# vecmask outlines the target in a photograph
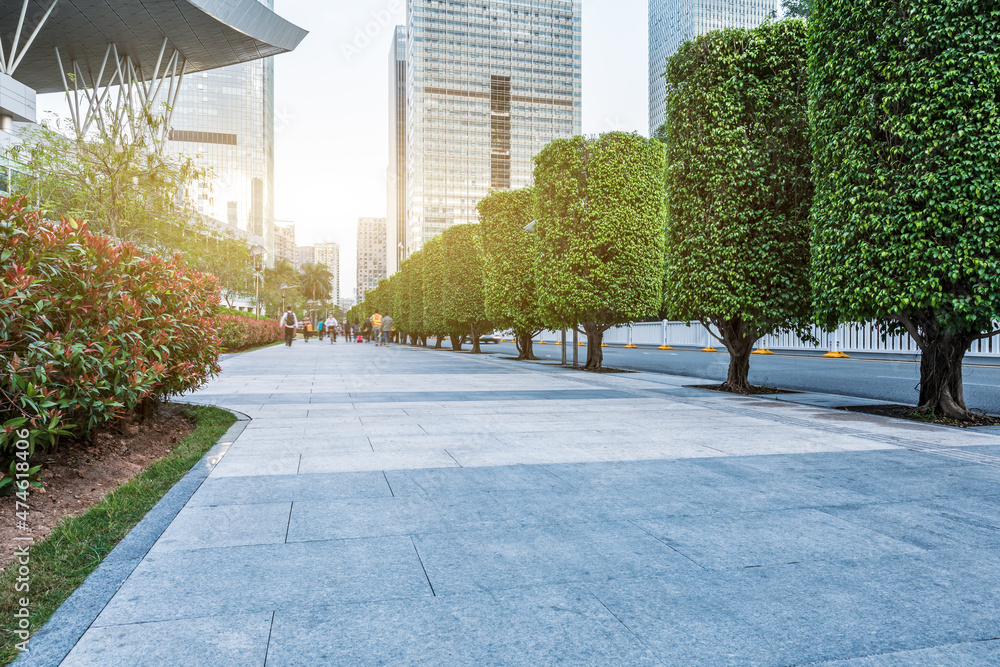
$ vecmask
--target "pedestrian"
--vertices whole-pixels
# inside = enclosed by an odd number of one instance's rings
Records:
[[[372,318],[370,317],[365,320],[361,327],[360,335],[365,341],[369,340],[373,329],[373,325]]]
[[[308,317],[303,320],[304,341],[308,343],[310,335],[313,329],[311,321]]]
[[[331,314],[326,320],[324,328],[328,335],[330,339],[331,344],[335,343],[337,338],[337,325],[336,321]]]
[[[317,326],[318,338],[322,343],[323,339],[325,330],[325,323],[323,319],[318,319]]]
[[[374,339],[375,339],[376,346],[380,345],[381,339],[381,326],[382,316],[376,310],[371,317],[371,321]]]
[[[388,348],[393,329],[393,320],[389,314],[386,314],[381,317],[381,338],[380,343],[384,346]]]
[[[286,346],[291,347],[298,324],[297,318],[290,308],[289,308],[283,316],[281,322],[284,328]]]

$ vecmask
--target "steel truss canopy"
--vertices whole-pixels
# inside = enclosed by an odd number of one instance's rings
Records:
[[[292,51],[308,33],[285,20],[256,0],[0,0],[0,26],[6,26],[0,36],[0,47],[10,61],[5,63],[9,74],[38,93],[65,92],[64,74],[73,74],[72,63],[88,74],[87,85],[95,87],[112,85],[118,74],[115,67],[107,67],[108,47],[113,44],[118,55],[129,57],[135,71],[146,73],[145,79],[164,66],[164,45],[181,56],[182,73],[200,72]],[[12,44],[9,27],[18,26],[18,43]]]

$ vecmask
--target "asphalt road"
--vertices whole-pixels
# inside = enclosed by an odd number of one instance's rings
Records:
[[[750,381],[754,384],[772,386],[784,389],[830,393],[898,402],[904,404],[915,404],[918,397],[919,366],[917,362],[875,359],[830,359],[814,356],[754,355],[751,359]],[[725,352],[715,353],[679,350],[667,351],[647,348],[631,349],[604,347],[605,366],[666,373],[725,381],[729,357]],[[964,384],[967,407],[1000,416],[1000,366],[966,363],[964,370]],[[533,352],[541,359],[561,360],[561,345],[536,345]],[[483,350],[517,354],[514,344],[485,345]],[[586,360],[586,349],[579,347],[580,364]],[[571,360],[572,347],[566,351]]]

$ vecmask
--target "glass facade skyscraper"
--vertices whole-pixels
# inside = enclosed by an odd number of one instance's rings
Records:
[[[752,28],[761,24],[767,17],[777,13],[777,0],[648,0],[648,43],[649,63],[648,70],[649,92],[649,130],[652,135],[665,121],[666,90],[663,76],[667,58],[674,54],[684,41],[716,29],[737,27]]]
[[[407,256],[406,213],[406,110],[406,26],[396,26],[389,54],[389,151],[387,177],[387,268],[390,275],[396,272],[402,259]]]
[[[167,145],[168,152],[192,157],[198,165],[212,170],[212,177],[197,183],[191,195],[199,212],[264,239],[270,262],[275,258],[274,237],[274,73],[272,57],[209,71],[187,75],[182,84],[172,118],[172,128]],[[258,0],[266,6],[273,9],[273,0]]]
[[[356,277],[356,297],[358,302],[363,301],[367,291],[377,287],[380,279],[387,277],[387,252],[386,243],[387,239],[386,218],[361,217],[358,222],[357,233]]]
[[[485,0],[473,3],[456,0],[409,0],[407,8],[406,63],[407,140],[406,145],[407,253],[420,249],[424,242],[452,225],[478,221],[476,205],[491,189],[521,188],[531,183],[533,158],[549,140],[581,134],[581,0]]]

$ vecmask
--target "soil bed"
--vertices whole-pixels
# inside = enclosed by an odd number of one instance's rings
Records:
[[[978,413],[974,413],[974,417],[972,421],[965,422],[933,414],[917,412],[913,406],[891,405],[863,405],[861,406],[846,406],[838,408],[847,411],[895,418],[926,423],[963,428],[1000,425],[1000,417],[996,417]]]
[[[72,441],[62,443],[53,451],[33,461],[43,464],[40,489],[32,489],[30,495],[30,522],[32,545],[41,541],[66,517],[78,515],[102,499],[111,491],[169,453],[176,444],[193,430],[193,424],[181,414],[182,407],[165,403],[157,413],[143,423],[125,420],[116,423],[96,434],[91,443]],[[14,537],[23,537],[29,534],[16,530],[14,517],[16,497],[12,494],[0,498],[0,570],[4,569],[13,557],[14,545],[24,546],[24,542],[15,542]]]
[[[692,388],[703,389],[738,395],[752,395],[791,394],[800,393],[792,390],[784,390],[772,387],[764,386],[751,386],[749,391],[745,394],[738,392],[732,391],[721,384],[712,384],[710,385],[685,385],[685,388]]]

